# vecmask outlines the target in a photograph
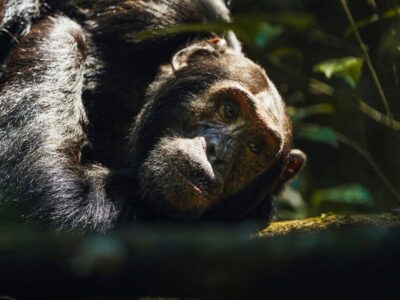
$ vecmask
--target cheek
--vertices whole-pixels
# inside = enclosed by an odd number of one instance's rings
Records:
[[[246,186],[267,170],[270,164],[266,159],[258,158],[252,155],[247,155],[243,154],[239,155],[240,159],[236,160],[232,169],[231,175],[227,182],[225,186],[225,193],[230,194],[237,192]]]

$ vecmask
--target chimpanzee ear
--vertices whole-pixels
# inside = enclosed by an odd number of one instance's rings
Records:
[[[301,170],[304,165],[306,161],[306,156],[301,150],[297,149],[293,149],[289,152],[288,156],[287,163],[284,170],[280,180],[281,184],[291,179]]]
[[[189,46],[177,52],[174,56],[171,63],[173,70],[176,71],[188,65],[193,58],[197,56],[206,56],[214,54],[225,51],[227,47],[227,43],[225,39],[218,38],[214,38],[205,42],[200,43]]]

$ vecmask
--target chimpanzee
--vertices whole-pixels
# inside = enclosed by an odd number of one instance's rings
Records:
[[[67,0],[0,0],[0,39],[2,74],[0,80],[0,207],[4,210],[14,206],[23,210],[21,214],[25,220],[39,220],[57,229],[106,231],[121,225],[153,220],[211,220],[235,222],[251,219],[268,221],[271,214],[271,198],[303,165],[306,156],[300,151],[291,148],[291,127],[282,99],[263,69],[244,56],[239,42],[232,32],[195,34],[183,33],[172,36],[155,35],[142,40],[139,33],[160,31],[168,27],[188,23],[229,22],[229,12],[222,0]]]

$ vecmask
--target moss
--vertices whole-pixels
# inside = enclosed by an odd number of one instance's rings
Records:
[[[289,233],[304,234],[312,234],[327,230],[330,231],[338,230],[355,227],[371,226],[387,228],[392,227],[400,227],[400,216],[389,213],[383,213],[385,214],[361,215],[340,215],[332,214],[322,215],[319,217],[310,218],[301,220],[273,222],[269,227],[259,232],[258,236],[263,237],[284,235]]]

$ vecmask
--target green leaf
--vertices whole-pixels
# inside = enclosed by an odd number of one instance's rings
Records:
[[[296,137],[299,138],[310,140],[315,142],[319,142],[328,144],[334,147],[338,147],[339,143],[338,136],[334,130],[329,127],[312,124],[302,124],[296,128]]]
[[[288,57],[294,57],[300,59],[301,59],[303,55],[301,51],[297,49],[288,47],[280,47],[273,49],[269,52],[273,55],[279,58],[280,59]]]
[[[284,27],[289,27],[295,30],[303,30],[311,26],[315,23],[314,17],[309,14],[303,13],[272,13],[270,14],[248,14],[234,15],[232,23],[221,22],[209,23],[191,23],[181,24],[176,26],[144,31],[137,33],[127,35],[127,38],[135,42],[139,42],[143,40],[186,33],[209,32],[222,32],[230,30],[234,31],[242,42],[250,45],[256,43],[256,46],[263,46],[272,39],[282,33]],[[276,23],[276,26],[267,25],[271,23]]]
[[[267,23],[261,23],[259,26],[259,31],[255,38],[255,45],[260,48],[263,48],[273,40],[277,37],[282,34],[284,30],[282,26],[277,26],[271,25]]]
[[[400,55],[400,22],[397,22],[386,30],[381,33],[381,37],[380,42],[378,46],[378,58],[387,60],[392,62],[392,68],[394,68],[393,72],[393,76],[398,77],[398,73],[394,65],[398,62]]]
[[[334,113],[334,109],[332,104],[326,103],[323,103],[319,104],[313,105],[306,107],[298,108],[296,107],[288,106],[287,109],[289,115],[294,122],[298,122],[308,117],[316,115],[327,114],[332,114]]]
[[[362,71],[363,63],[363,59],[355,57],[343,57],[345,58],[334,59],[325,61],[318,64],[314,66],[313,71],[323,73],[329,80],[333,76],[339,77],[346,81],[351,87],[355,88],[359,80]]]
[[[187,23],[181,24],[176,26],[166,27],[160,29],[148,30],[142,31],[137,33],[127,34],[127,38],[135,42],[140,42],[144,40],[153,39],[164,37],[177,35],[183,33],[189,33],[216,32],[230,30],[232,29],[232,25],[227,23]]]
[[[348,185],[342,185],[330,188],[325,189],[321,189],[314,192],[311,198],[311,203],[314,207],[318,207],[324,202],[353,205],[361,205],[369,207],[373,206],[374,203],[374,199],[370,192],[363,186],[359,184],[352,184]]]
[[[381,14],[380,15],[376,14],[374,14],[366,18],[357,21],[356,23],[356,27],[357,29],[361,29],[367,26],[377,22],[381,20],[385,20],[393,18],[396,18],[400,16],[400,6],[396,6],[395,8],[389,9],[385,11]],[[349,36],[350,34],[354,33],[354,28],[350,26],[345,30],[345,36]]]

